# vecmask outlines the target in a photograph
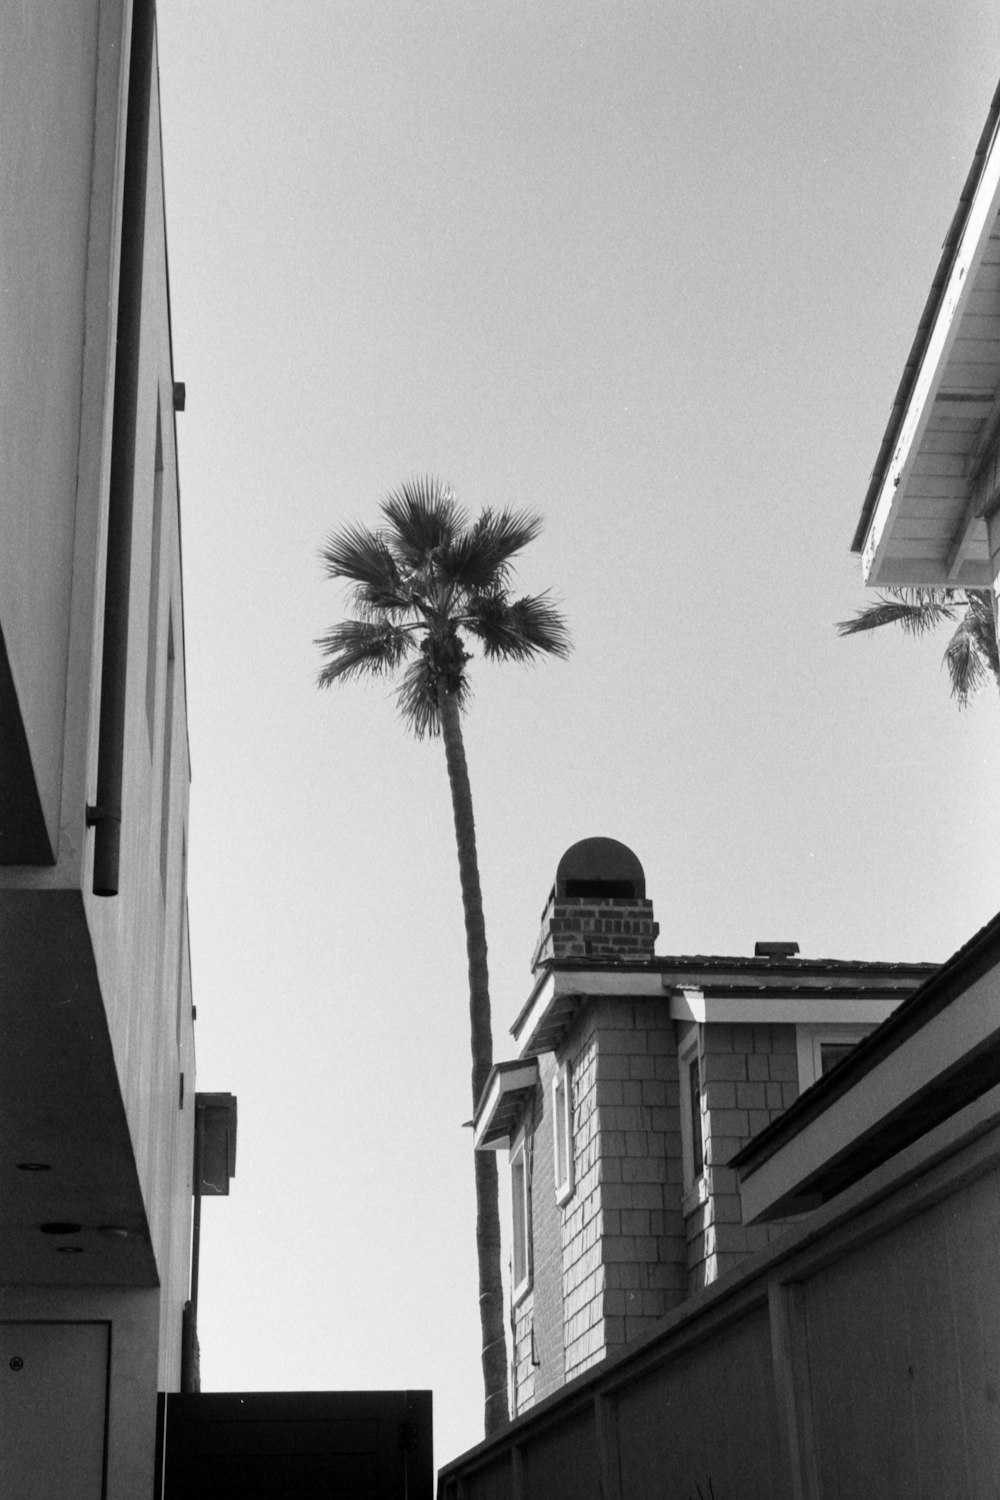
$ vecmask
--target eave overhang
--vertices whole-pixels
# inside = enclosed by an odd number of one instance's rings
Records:
[[[869,585],[988,587],[991,582],[984,510],[994,501],[1000,479],[996,458],[1000,419],[1000,150],[998,143],[1000,88],[994,97],[892,408],[851,547],[862,554],[864,580]]]
[[[474,1150],[495,1149],[507,1148],[519,1125],[527,1098],[534,1092],[538,1082],[539,1069],[536,1058],[497,1064],[492,1068],[482,1095],[477,1105],[473,1122]]]
[[[0,1147],[4,1178],[0,1235],[0,1285],[83,1285],[156,1286],[160,1280],[98,967],[82,893],[72,889],[0,890],[0,973],[3,977],[0,1059]],[[42,1229],[54,1223],[75,1226],[74,1232]]]
[[[912,990],[900,989],[891,993],[851,993],[832,988],[792,988],[783,992],[761,988],[756,994],[744,988],[707,986],[700,988],[681,988],[669,996],[669,1012],[671,1020],[715,1024],[795,1024],[799,1023],[878,1024],[887,1019]]]
[[[814,959],[775,960],[764,958],[714,957],[659,957],[642,964],[590,964],[580,961],[545,967],[510,1031],[522,1058],[556,1050],[583,1006],[597,1000],[661,1000],[670,1020],[751,1024],[811,1022],[880,1023],[937,968],[928,964],[887,964]]]
[[[732,1159],[739,1176],[745,1222],[759,1222],[805,1211],[828,1201],[1000,1083],[1000,920],[998,916],[946,963],[853,1052]]]
[[[576,967],[551,967],[542,973],[511,1030],[522,1057],[531,1056],[555,1050],[580,1009],[588,1000],[610,998],[664,998],[662,975],[654,970],[623,965],[596,968]]]

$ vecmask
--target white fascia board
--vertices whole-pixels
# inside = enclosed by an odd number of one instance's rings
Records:
[[[949,276],[921,362],[919,373],[911,392],[892,458],[887,468],[865,540],[862,558],[864,582],[871,587],[881,584],[880,570],[888,547],[897,496],[904,490],[945,371],[947,358],[958,329],[958,323],[989,240],[990,231],[1000,209],[1000,148],[994,136]],[[915,585],[938,583],[945,577],[945,559],[941,559],[941,578],[924,576],[907,581]]]
[[[645,970],[631,971],[623,966],[615,969],[585,971],[553,971],[554,987],[553,998],[569,995],[584,998],[600,998],[622,996],[643,998],[662,997],[664,992],[662,972]]]
[[[723,1024],[778,1024],[813,1023],[879,1024],[890,1016],[906,997],[882,998],[839,998],[836,994],[780,996],[754,996],[706,997],[701,989],[684,989],[670,997],[669,1010],[671,1020]]]
[[[997,972],[992,970],[915,1032],[814,1119],[806,1122],[790,1139],[757,1167],[741,1172],[740,1188],[745,1222],[752,1224],[826,1165],[956,1063],[1000,1032],[1000,1013],[997,1006]]]
[[[631,971],[624,967],[605,970],[553,970],[548,973],[514,1032],[517,1043],[533,1036],[552,1004],[562,998],[571,997],[583,1000],[613,997],[662,998],[664,994],[663,976],[659,971]]]
[[[519,1023],[515,1023],[513,1034],[515,1041],[520,1043],[524,1037],[533,1035],[540,1021],[547,1011],[554,997],[554,976],[550,971],[537,988],[528,1008],[523,1014]]]

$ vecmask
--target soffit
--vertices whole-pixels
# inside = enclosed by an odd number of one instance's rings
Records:
[[[995,488],[986,463],[995,450],[1000,423],[1000,156],[996,142],[1000,89],[993,102],[892,409],[854,539],[854,550],[862,552],[865,578],[870,585],[987,586],[991,583],[986,528],[980,512]]]
[[[112,1285],[155,1286],[159,1278],[81,893],[72,890],[0,891],[0,969],[3,973],[3,1044],[0,1048],[0,1169],[3,1185],[3,1212],[0,1216],[0,1283],[8,1285]],[[78,1224],[77,1233],[45,1233],[41,1225]],[[163,1100],[152,1100],[151,1121],[168,1114]]]

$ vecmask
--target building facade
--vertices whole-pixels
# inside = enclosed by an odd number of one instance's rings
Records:
[[[190,1298],[195,1144],[194,1038],[186,905],[189,779],[176,428],[183,397],[172,364],[153,4],[143,0],[40,0],[0,11],[3,224],[0,232],[0,724],[0,1171],[4,1183],[0,1231],[0,1492],[11,1495],[132,1496],[152,1494],[158,1394],[182,1385],[184,1309]],[[231,1100],[224,1126],[231,1168],[236,1114]]]
[[[753,1495],[775,1500],[830,1500],[847,1495],[986,1496],[1000,1490],[1000,1413],[996,1379],[1000,1302],[1000,918],[996,918],[893,1011],[892,1015],[735,1157],[746,1223],[765,1223],[793,1213],[797,1219],[768,1246],[668,1314],[647,1333],[442,1470],[439,1500],[689,1500],[696,1495]]]
[[[732,1156],[780,1115],[933,972],[933,966],[802,959],[795,943],[763,942],[747,957],[658,957],[653,949],[658,931],[640,863],[632,852],[612,839],[588,839],[570,849],[560,862],[533,960],[535,986],[513,1028],[519,1057],[494,1069],[475,1116],[476,1149],[506,1149],[510,1170],[510,1289],[512,1410],[518,1414],[648,1330],[655,1322],[783,1232],[785,1223],[744,1224]]]

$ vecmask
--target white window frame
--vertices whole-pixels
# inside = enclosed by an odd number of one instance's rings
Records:
[[[695,1157],[692,1124],[692,1100],[690,1082],[690,1067],[696,1060],[698,1064],[702,1102],[704,1098],[702,1027],[695,1023],[678,1047],[678,1059],[680,1090],[680,1122],[681,1128],[683,1184],[685,1196],[699,1190],[705,1178],[705,1150],[708,1136],[706,1112],[702,1104],[701,1121],[702,1169],[696,1176],[694,1169]]]
[[[530,1195],[530,1145],[526,1132],[522,1130],[510,1152],[511,1220],[511,1291],[512,1301],[515,1305],[530,1288],[532,1267],[531,1244]]]
[[[839,1045],[855,1045],[874,1030],[876,1023],[848,1024],[832,1022],[824,1023],[810,1022],[796,1024],[796,1040],[798,1075],[800,1094],[812,1086],[822,1075],[821,1049],[824,1044]]]
[[[552,1080],[551,1096],[552,1110],[555,1195],[557,1203],[563,1206],[572,1196],[575,1188],[573,1122],[572,1067],[570,1062],[566,1061],[559,1066]]]

